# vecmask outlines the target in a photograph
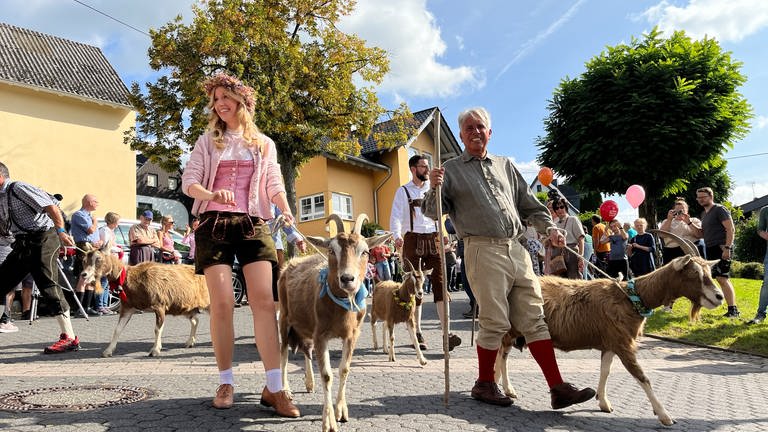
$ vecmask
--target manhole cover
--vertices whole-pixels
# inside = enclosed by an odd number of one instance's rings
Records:
[[[0,410],[22,411],[55,412],[83,411],[138,402],[154,396],[155,392],[146,388],[117,386],[91,385],[87,386],[57,387],[19,391],[0,395]]]

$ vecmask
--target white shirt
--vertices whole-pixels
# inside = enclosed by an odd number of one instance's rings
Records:
[[[407,232],[411,232],[423,234],[436,232],[436,225],[434,220],[423,215],[421,207],[416,207],[414,213],[412,231],[410,224],[410,207],[408,201],[408,197],[402,187],[396,190],[393,202],[390,220],[390,228],[395,239],[402,239],[403,234]],[[403,186],[408,189],[411,199],[422,199],[424,195],[430,188],[429,181],[425,181],[421,187],[416,186],[412,181]]]

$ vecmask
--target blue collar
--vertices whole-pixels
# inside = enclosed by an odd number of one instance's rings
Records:
[[[317,280],[321,285],[321,289],[319,295],[320,298],[327,294],[330,299],[345,310],[353,312],[362,311],[366,309],[366,300],[368,293],[368,291],[363,283],[361,285],[356,294],[354,303],[351,303],[348,298],[340,299],[338,297],[334,296],[330,289],[328,281],[328,268],[326,267],[321,270]]]
[[[642,300],[639,296],[635,287],[635,282],[633,278],[627,282],[627,294],[634,307],[638,314],[645,318],[650,317],[653,313],[653,309],[649,309],[643,304]]]

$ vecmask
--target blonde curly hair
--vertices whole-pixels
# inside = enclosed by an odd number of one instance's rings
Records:
[[[223,88],[227,96],[238,102],[236,116],[243,129],[243,137],[249,146],[261,147],[261,134],[253,120],[255,109],[254,89],[245,85],[238,79],[226,74],[221,73],[204,80],[203,87],[210,100],[207,105],[209,119],[207,129],[211,134],[217,149],[224,149],[224,134],[227,129],[227,125],[219,116],[214,107],[215,103],[214,96],[215,89],[219,87]]]

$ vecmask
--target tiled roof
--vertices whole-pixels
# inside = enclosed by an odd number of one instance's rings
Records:
[[[361,154],[365,155],[369,153],[374,153],[380,151],[376,142],[373,138],[373,133],[370,136],[360,141],[361,147]],[[436,108],[431,108],[416,112],[412,114],[417,125],[420,126],[432,115]],[[387,121],[375,124],[372,131],[376,132],[396,132],[396,124],[392,121]],[[406,143],[402,143],[404,146]]]
[[[0,81],[74,95],[83,98],[131,107],[127,97],[128,90],[99,48],[92,46],[6,24],[0,22]]]

